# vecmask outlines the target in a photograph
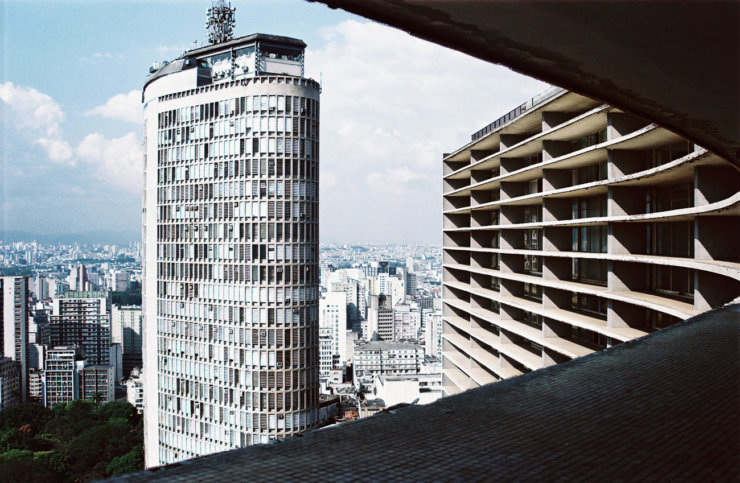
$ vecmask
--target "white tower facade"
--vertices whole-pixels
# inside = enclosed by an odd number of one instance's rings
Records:
[[[181,58],[153,71],[143,90],[145,151],[143,305],[143,369],[146,465],[150,467],[294,435],[315,427],[318,414],[319,376],[318,345],[318,262],[319,84],[303,77],[304,42],[291,38],[257,34],[190,51]]]

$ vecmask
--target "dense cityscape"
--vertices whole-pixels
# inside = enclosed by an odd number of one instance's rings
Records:
[[[669,436],[670,418],[655,431],[650,424],[675,407],[664,398],[686,400],[692,411],[678,409],[681,428],[707,425],[693,418],[703,403],[661,371],[675,363],[687,373],[727,354],[682,357],[671,348],[685,343],[680,331],[715,331],[711,346],[727,342],[725,319],[737,322],[740,276],[736,242],[740,229],[740,171],[723,155],[645,117],[573,90],[551,86],[481,128],[451,152],[435,152],[434,166],[441,166],[441,228],[439,244],[330,242],[320,240],[319,153],[335,139],[322,134],[324,82],[305,73],[312,58],[303,39],[266,33],[235,36],[235,7],[217,0],[206,11],[207,43],[194,42],[181,54],[151,64],[140,88],[112,104],[135,101],[128,118],[142,131],[128,154],[144,162],[136,172],[141,238],[118,234],[33,235],[18,231],[0,232],[0,480],[85,482],[148,469],[165,480],[180,471],[212,471],[198,463],[257,445],[264,450],[350,438],[366,440],[375,425],[404,444],[364,452],[371,467],[385,452],[424,459],[424,478],[400,459],[390,474],[403,480],[446,480],[451,475],[431,462],[448,458],[440,439],[460,453],[476,453],[474,466],[452,455],[453,479],[493,479],[500,474],[477,474],[475,466],[499,458],[504,469],[532,461],[500,479],[522,479],[539,458],[546,461],[531,474],[545,479],[590,452],[614,433],[640,433],[642,447]],[[390,197],[426,178],[406,168],[367,175],[363,182]],[[64,114],[53,110],[45,136],[33,141],[60,164],[74,157],[57,124]],[[355,187],[328,175],[322,189],[349,192]],[[300,464],[326,479],[310,451],[302,453]],[[339,479],[360,479],[348,463],[331,467]],[[273,474],[308,479],[281,462]],[[706,385],[719,401],[733,396],[714,383]],[[14,85],[5,83],[0,101],[11,106]],[[738,435],[718,444],[725,460]],[[635,422],[610,429],[622,411]],[[81,142],[74,155],[84,157],[96,152]],[[407,429],[401,415],[413,414],[417,422]],[[472,445],[479,420],[484,442]],[[606,459],[595,452],[583,467]],[[510,454],[496,444],[511,437]],[[393,233],[377,230],[376,239],[392,239]],[[698,474],[669,472],[657,479]],[[343,448],[327,449],[339,458]]]
[[[23,399],[59,411],[73,401],[93,401],[97,404],[128,401],[140,414],[144,408],[142,377],[141,244],[46,244],[31,242],[0,243],[0,266],[4,308],[27,306],[27,311],[17,312],[15,320],[22,328],[13,344],[26,343],[19,358],[4,357],[1,362],[2,408],[11,408]],[[321,288],[319,317],[320,399],[320,427],[366,417],[400,403],[434,401],[441,396],[441,248],[432,246],[333,244],[320,246]],[[140,468],[144,459],[139,447],[127,460],[112,465],[109,473],[91,473],[97,477]],[[28,387],[28,394],[23,395],[22,387]],[[45,469],[55,474],[53,465]]]

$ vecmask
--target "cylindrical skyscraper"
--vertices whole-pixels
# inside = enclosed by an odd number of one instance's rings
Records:
[[[314,427],[318,416],[318,261],[319,84],[303,77],[305,43],[286,37],[256,34],[193,50],[163,67],[154,67],[143,88],[145,164],[143,208],[144,265],[143,269],[145,441],[146,465],[150,467],[297,434]]]

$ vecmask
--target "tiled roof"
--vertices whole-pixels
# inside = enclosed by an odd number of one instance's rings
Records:
[[[653,334],[598,353],[446,398],[430,405],[409,407],[278,443],[230,451],[163,468],[126,475],[121,481],[257,481],[280,480],[339,481],[355,480],[388,481],[427,481],[552,480],[557,479],[650,481],[654,480],[733,481],[740,479],[740,304],[708,312]]]

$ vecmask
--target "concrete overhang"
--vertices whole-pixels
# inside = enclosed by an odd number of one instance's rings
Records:
[[[740,167],[740,1],[667,0],[663,1],[555,1],[475,0],[453,1],[435,0],[308,0],[322,2],[332,8],[340,8],[403,30],[413,35],[494,63],[500,63],[516,71],[600,100],[659,124],[711,150]]]

